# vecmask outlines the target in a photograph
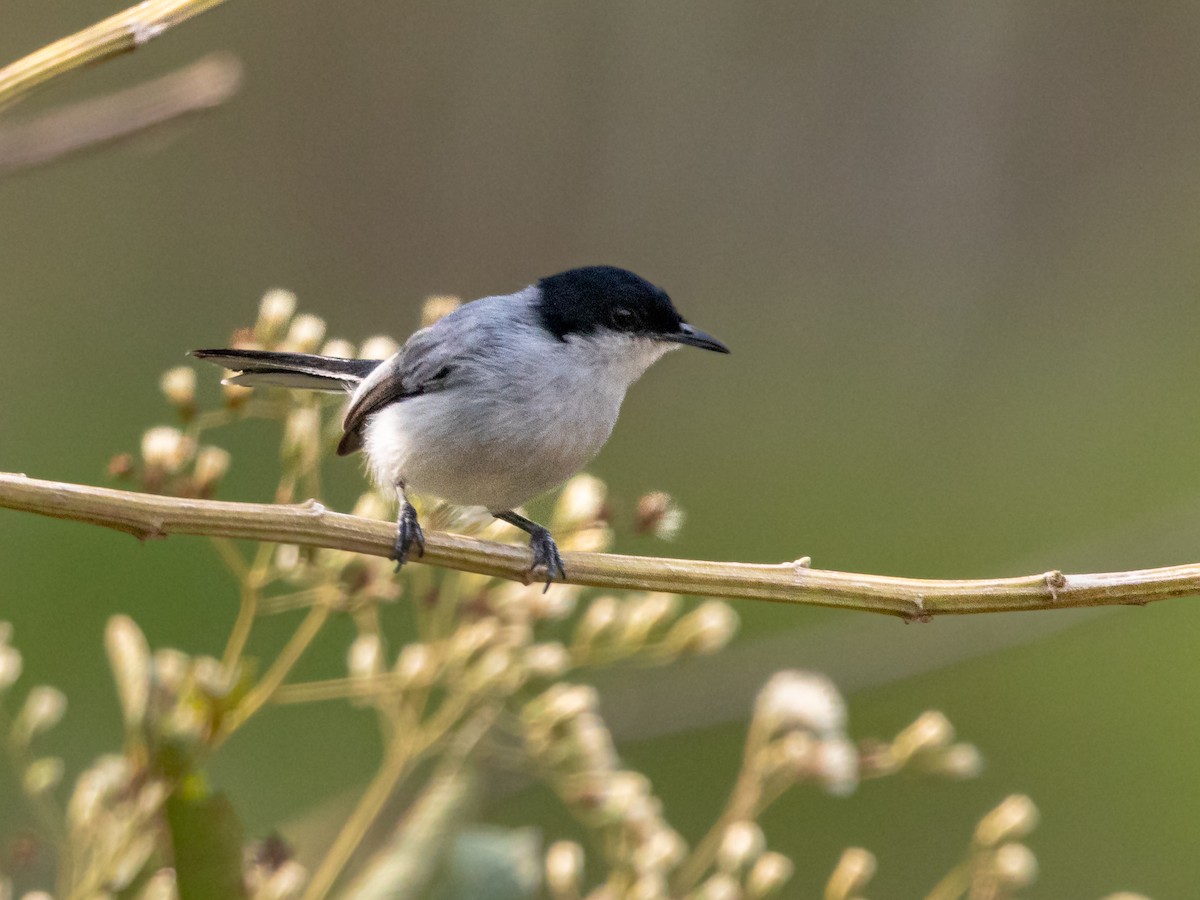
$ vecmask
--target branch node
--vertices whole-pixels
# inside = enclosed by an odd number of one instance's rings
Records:
[[[810,556],[804,556],[794,561],[793,565],[797,568],[805,568],[803,569],[811,568],[812,560]]]
[[[299,507],[316,517],[321,517],[328,510],[325,506],[315,498],[311,498],[298,505]]]
[[[1056,570],[1046,572],[1043,578],[1045,584],[1049,591],[1052,602],[1057,603],[1059,600],[1058,591],[1066,586],[1067,580],[1064,574],[1060,571]]]
[[[934,619],[932,613],[923,610],[919,612],[905,612],[901,613],[902,619],[906,625],[915,623],[920,624],[925,624],[930,622]]]

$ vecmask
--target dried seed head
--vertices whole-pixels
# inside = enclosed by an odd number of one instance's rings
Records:
[[[340,359],[352,359],[356,358],[354,345],[348,341],[343,339],[333,339],[326,342],[322,348],[319,355]]]
[[[790,879],[794,872],[794,865],[790,859],[778,852],[765,852],[755,863],[746,881],[746,892],[748,900],[760,900],[778,892]]]
[[[585,859],[583,847],[573,841],[557,841],[548,847],[545,864],[547,888],[556,899],[574,897],[578,895],[582,880]]]
[[[1023,838],[1035,828],[1038,820],[1038,811],[1030,798],[1024,795],[1011,795],[983,817],[975,830],[975,842],[984,847],[994,847],[1006,842]]]
[[[421,317],[421,327],[423,328],[431,326],[460,307],[462,302],[459,297],[451,295],[434,295],[427,297],[423,305]]]
[[[735,875],[754,862],[765,851],[765,838],[760,827],[754,821],[745,820],[732,823],[727,827],[722,837],[717,856],[717,863],[721,871]]]
[[[196,376],[195,372],[190,366],[179,366],[166,371],[160,379],[160,389],[170,404],[185,413],[190,413],[195,408]]]
[[[359,349],[358,358],[384,360],[395,354],[400,346],[390,337],[383,335],[378,335],[367,339]]]
[[[140,729],[144,721],[149,700],[152,674],[150,648],[141,630],[129,616],[117,615],[108,620],[105,633],[105,646],[114,678],[126,728],[130,730]]]
[[[800,728],[811,730],[819,735],[839,734],[846,725],[846,712],[844,702],[833,683],[823,675],[795,670],[785,670],[774,675],[760,692],[756,701],[754,715],[770,733]]]
[[[266,292],[260,301],[259,314],[254,330],[254,338],[266,347],[272,345],[284,331],[295,312],[297,301],[296,295],[292,292],[284,289],[276,288]]]
[[[287,335],[282,345],[284,349],[300,352],[310,353],[315,351],[320,345],[324,338],[326,330],[326,322],[316,315],[308,314],[301,314],[293,319],[288,330]]]
[[[146,467],[172,474],[179,472],[192,457],[195,447],[194,441],[175,428],[167,426],[158,426],[145,431],[141,444],[141,453]]]
[[[844,851],[827,884],[825,895],[830,900],[842,900],[856,896],[862,892],[873,877],[876,871],[876,859],[873,854],[863,848],[851,847]]]
[[[1024,889],[1029,886],[1037,879],[1038,867],[1035,855],[1027,846],[1017,843],[1006,843],[998,848],[992,857],[991,866],[995,877],[1007,892]]]
[[[677,537],[684,521],[684,512],[668,493],[657,491],[643,495],[638,501],[635,522],[635,530],[639,533],[651,533],[660,539],[669,541]]]

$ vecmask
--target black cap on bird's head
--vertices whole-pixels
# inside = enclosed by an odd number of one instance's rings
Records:
[[[563,340],[572,335],[588,336],[606,330],[650,339],[683,344],[724,353],[730,352],[720,341],[686,323],[675,309],[666,292],[630,271],[612,266],[590,266],[568,270],[542,279],[537,283],[541,293],[539,309],[544,327],[553,335]]]

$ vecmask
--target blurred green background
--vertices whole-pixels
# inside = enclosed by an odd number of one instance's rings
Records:
[[[1184,3],[607,2],[229,3],[127,57],[76,77],[8,113],[13,118],[165,72],[212,49],[231,49],[246,65],[245,89],[228,107],[126,144],[0,181],[0,470],[101,484],[106,460],[170,414],[156,388],[159,373],[250,320],[263,289],[283,284],[348,339],[412,330],[424,295],[502,293],[570,265],[604,262],[630,267],[668,289],[687,318],[729,342],[735,355],[675,354],[632,391],[614,437],[594,467],[623,501],[655,487],[675,493],[690,516],[674,555],[770,562],[810,555],[818,567],[898,575],[959,577],[1147,567],[1200,559],[1199,433],[1200,235],[1200,6]],[[962,854],[975,819],[1011,791],[1029,792],[1044,815],[1032,842],[1043,868],[1035,897],[1087,897],[1127,888],[1166,898],[1194,894],[1200,838],[1195,600],[1187,598],[1138,609],[986,616],[913,625],[855,614],[738,603],[744,637],[727,654],[676,671],[638,670],[608,678],[602,707],[622,736],[625,757],[654,779],[674,824],[693,839],[718,811],[734,774],[754,689],[779,666],[822,668],[850,693],[852,733],[889,735],[927,707],[941,708],[988,757],[984,777],[965,785],[894,778],[843,800],[794,793],[766,818],[770,843],[798,860],[797,894],[814,892],[850,843],[878,853],[877,896],[910,896],[930,887]],[[183,538],[141,546],[115,532],[0,511],[0,617],[13,620],[29,676],[64,688],[73,705],[47,746],[77,766],[121,740],[101,639],[108,615],[131,613],[155,644],[219,653],[237,601],[207,542]],[[271,711],[223,751],[211,773],[256,835],[366,781],[379,753],[370,715],[331,705]],[[9,0],[0,32],[0,60],[12,59],[118,9],[113,3]],[[267,500],[275,480],[274,435],[252,423],[220,435],[236,458],[224,497]],[[496,821],[540,823],[555,838],[565,818],[536,790],[493,810]],[[341,666],[349,625],[321,645],[313,670]],[[9,775],[0,783],[0,840],[11,840],[16,814]],[[330,471],[343,507],[362,484],[355,464]],[[629,539],[620,550],[663,553],[663,546]],[[264,628],[264,647],[291,624]]]

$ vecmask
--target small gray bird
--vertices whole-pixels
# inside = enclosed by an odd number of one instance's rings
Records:
[[[346,455],[363,448],[376,484],[395,490],[399,503],[398,528],[392,557],[400,568],[414,546],[423,554],[424,536],[407,493],[428,494],[460,506],[479,506],[531,535],[532,572],[542,567],[547,582],[566,576],[558,549],[548,530],[513,510],[570,478],[593,459],[609,437],[628,388],[661,356],[683,344],[728,354],[725,344],[684,322],[664,291],[628,270],[597,265],[562,272],[509,295],[487,297],[467,304],[415,334],[388,360],[351,360],[296,353],[230,349],[194,350],[193,355],[238,372],[229,383],[351,393],[337,454]]]

